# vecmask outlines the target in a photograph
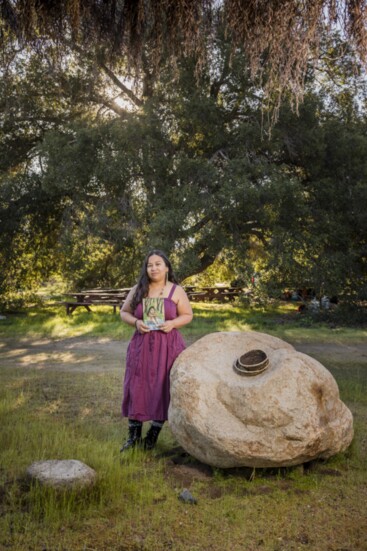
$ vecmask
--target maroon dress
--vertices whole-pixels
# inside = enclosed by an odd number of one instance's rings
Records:
[[[155,420],[163,421],[168,419],[168,408],[170,400],[170,370],[176,358],[185,348],[185,342],[177,329],[173,329],[168,334],[158,330],[143,334],[135,331],[127,349],[126,368],[124,383],[124,393],[122,405],[122,415],[131,419],[142,421]],[[171,320],[177,318],[177,307],[171,298],[177,285],[173,285],[168,298],[164,298],[165,320]],[[133,314],[139,319],[143,318],[142,304],[139,304]]]

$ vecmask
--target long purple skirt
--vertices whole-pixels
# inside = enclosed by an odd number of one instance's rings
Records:
[[[122,416],[142,421],[155,420],[165,421],[168,417],[168,410],[170,399],[170,371],[176,358],[185,348],[185,343],[179,331],[175,329],[168,333],[160,331],[151,331],[145,334],[141,334],[136,330],[128,346],[127,354],[122,407]],[[165,298],[165,319],[170,320],[177,317],[176,304],[169,298]],[[139,319],[143,317],[142,305],[140,303],[133,314]]]

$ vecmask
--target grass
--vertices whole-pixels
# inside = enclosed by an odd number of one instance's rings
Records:
[[[6,369],[1,369],[2,409],[1,451],[2,459],[1,482],[0,547],[15,549],[134,549],[183,549],[261,549],[265,550],[284,549],[363,549],[364,528],[362,521],[361,501],[366,491],[366,467],[362,460],[366,450],[359,445],[325,463],[315,464],[308,473],[301,468],[256,471],[251,473],[251,481],[245,472],[228,472],[216,469],[213,476],[188,480],[177,478],[167,459],[145,454],[139,451],[127,454],[121,465],[117,452],[123,432],[117,406],[120,399],[119,374],[84,374]],[[35,486],[25,490],[23,476],[26,468],[32,461],[50,458],[77,458],[96,469],[99,478],[96,487],[80,492],[60,492]],[[178,500],[177,495],[188,482],[191,491],[199,500],[198,506],[188,506]],[[171,449],[174,440],[166,426],[158,449],[161,453]],[[356,439],[360,444],[366,437],[366,423],[356,427]]]
[[[268,308],[248,308],[229,304],[197,303],[193,305],[194,319],[192,323],[181,330],[184,336],[190,339],[198,338],[210,332],[221,331],[243,331],[248,330],[263,331],[286,340],[300,340],[309,341],[315,339],[319,342],[338,342],[342,339],[351,342],[362,342],[367,336],[367,327],[353,328],[340,326],[332,327],[326,323],[315,323],[297,314],[295,304],[280,302]],[[112,306],[93,306],[93,312],[90,313],[79,307],[70,317],[66,315],[64,307],[55,305],[44,307],[25,309],[13,314],[7,314],[6,319],[0,320],[0,337],[45,337],[55,339],[85,336],[129,339],[133,331],[132,328],[122,323],[118,314],[113,314]]]
[[[92,314],[77,311],[69,319],[61,308],[35,309],[8,316],[0,325],[4,353],[0,371],[0,550],[158,551],[163,550],[186,551],[244,550],[249,551],[353,551],[366,549],[367,447],[367,369],[362,357],[342,359],[327,346],[318,359],[332,372],[339,385],[341,396],[353,413],[355,421],[355,439],[349,449],[325,462],[285,469],[200,470],[192,458],[169,455],[176,444],[168,426],[164,427],[156,452],[148,455],[139,450],[125,454],[121,463],[118,451],[126,433],[126,421],[120,418],[122,368],[111,361],[112,355],[105,358],[108,365],[91,370],[92,359],[80,363],[74,353],[55,363],[46,353],[43,360],[34,362],[28,353],[23,351],[23,341],[44,343],[48,340],[69,344],[75,336],[85,344],[91,359],[94,352],[89,346],[90,337],[126,341],[132,333],[110,309],[102,307]],[[290,307],[274,307],[267,311],[249,311],[236,306],[195,304],[195,321],[183,331],[189,341],[213,331],[254,330],[267,332],[288,340],[351,344],[363,342],[366,330],[321,326],[305,327]],[[94,487],[80,491],[58,491],[28,484],[23,477],[26,469],[34,460],[78,458],[96,470],[99,479]],[[197,505],[187,505],[177,499],[184,486],[199,500]],[[101,360],[94,358],[94,366]]]

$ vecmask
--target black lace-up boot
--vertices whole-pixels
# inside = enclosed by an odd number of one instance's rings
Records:
[[[153,421],[144,439],[143,440],[144,449],[147,450],[152,450],[155,446],[160,432],[163,426],[164,422],[160,421]]]
[[[122,452],[134,448],[136,445],[141,443],[142,423],[141,421],[133,420],[129,420],[128,431],[128,438],[119,451]]]

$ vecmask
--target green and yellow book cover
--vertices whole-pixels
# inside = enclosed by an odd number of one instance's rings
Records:
[[[143,320],[146,325],[152,330],[159,330],[161,325],[165,322],[164,305],[164,298],[144,298],[143,301]]]

